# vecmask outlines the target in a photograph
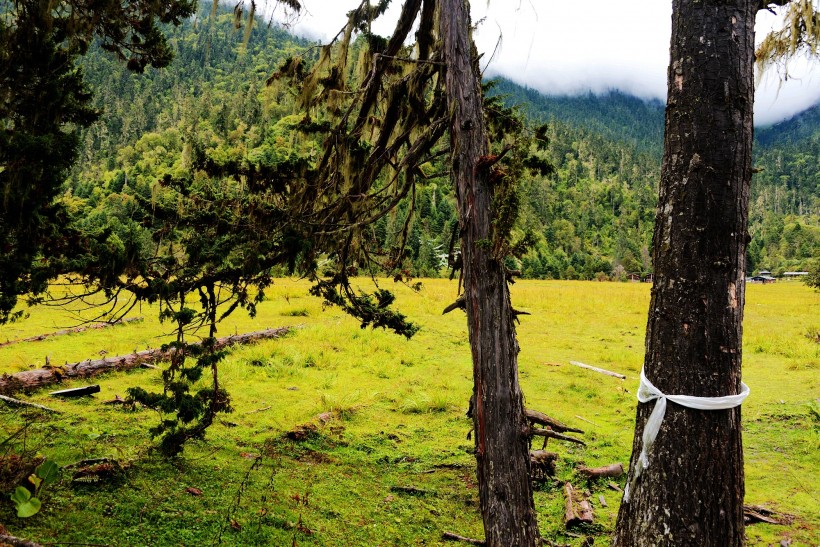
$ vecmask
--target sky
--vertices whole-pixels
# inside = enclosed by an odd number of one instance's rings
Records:
[[[561,0],[475,0],[471,2],[473,22],[482,20],[474,37],[479,51],[485,53],[482,63],[486,76],[502,76],[546,94],[560,95],[586,93],[604,93],[614,88],[643,98],[665,100],[671,26],[671,0]],[[790,79],[783,84],[774,72],[763,76],[757,87],[755,107],[755,125],[768,125],[790,117],[820,102],[820,66],[799,61],[790,67]],[[327,41],[339,31],[346,19],[345,13],[358,5],[360,0],[302,0],[306,9],[290,30],[307,38]],[[401,0],[394,0],[390,10],[373,30],[384,35],[390,34],[401,4]],[[777,24],[777,18],[767,12],[760,12],[756,26],[758,41]]]

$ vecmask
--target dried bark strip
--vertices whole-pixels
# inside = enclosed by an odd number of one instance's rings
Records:
[[[0,394],[8,395],[23,390],[28,391],[59,382],[65,379],[80,378],[86,378],[109,372],[129,370],[147,364],[169,361],[176,350],[172,348],[167,350],[159,349],[149,349],[127,355],[84,361],[57,367],[56,366],[20,372],[12,375],[4,374],[0,379]],[[257,342],[262,340],[278,338],[287,334],[291,331],[291,327],[284,327],[219,338],[216,342],[215,349],[220,349],[234,345],[242,345]],[[192,343],[191,346],[196,346],[200,343]]]
[[[549,452],[545,450],[535,450],[530,452],[530,457],[531,479],[538,481],[543,481],[550,477],[554,477],[556,473],[556,461],[558,457],[558,453]]]
[[[775,511],[763,506],[746,504],[744,506],[744,518],[745,524],[751,524],[760,522],[777,525],[783,525],[790,524],[793,518],[791,515],[786,514]]]
[[[598,427],[598,424],[587,419],[579,415],[575,415],[575,418],[590,424],[594,426]]]
[[[95,323],[88,325],[64,329],[27,338],[12,340],[0,343],[0,348],[11,345],[20,343],[40,341],[53,337],[78,333],[94,329],[102,329],[134,322],[143,322],[143,317],[136,317],[123,319],[112,322]]]
[[[482,540],[461,536],[457,534],[449,532],[444,532],[442,535],[442,539],[446,541],[455,541],[462,542],[474,545],[486,545],[486,543]]]

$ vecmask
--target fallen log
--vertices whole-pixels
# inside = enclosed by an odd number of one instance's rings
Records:
[[[592,366],[576,361],[570,361],[570,364],[574,366],[594,371],[603,374],[607,375],[621,379],[626,379],[626,376],[621,374],[610,371],[600,368]]]
[[[793,516],[775,511],[763,506],[745,504],[743,508],[744,510],[744,524],[752,524],[761,522],[778,525],[783,525],[791,523]]]
[[[149,349],[122,356],[108,357],[59,366],[55,366],[20,372],[12,375],[4,374],[0,379],[0,394],[9,395],[19,391],[29,391],[67,379],[90,377],[109,372],[129,370],[143,365],[170,361],[177,349],[169,348],[167,349]],[[291,328],[285,327],[218,338],[214,346],[216,350],[239,344],[248,344],[262,340],[278,338],[290,332]],[[188,344],[192,346],[201,346],[199,342]]]
[[[610,465],[596,468],[589,468],[582,465],[575,470],[580,474],[588,478],[600,478],[605,477],[616,478],[622,476],[624,473],[624,466],[620,463],[615,463]]]
[[[562,433],[567,432],[584,433],[584,431],[579,429],[569,427],[561,422],[550,417],[538,411],[526,409],[524,411],[527,419],[531,422],[550,428],[555,431]]]
[[[566,482],[564,486],[564,493],[566,498],[565,517],[565,525],[567,529],[581,524],[592,524],[593,520],[593,512],[591,506],[581,493],[574,489],[570,482]]]
[[[35,542],[25,539],[20,538],[3,533],[4,534],[0,534],[0,545],[9,545],[13,547],[42,547],[41,545]]]
[[[21,406],[30,407],[50,412],[59,414],[60,411],[38,404],[2,395],[0,395],[0,399],[6,403],[11,406]]]
[[[485,545],[485,541],[476,539],[462,536],[449,532],[443,532],[442,539],[446,541],[456,541],[474,545]]]
[[[143,317],[136,317],[134,318],[128,318],[110,322],[95,323],[88,325],[69,328],[22,339],[10,340],[0,343],[0,348],[10,345],[20,343],[40,341],[53,337],[83,332],[87,330],[100,329],[121,325],[134,322],[143,322]]]
[[[101,389],[99,385],[91,385],[87,386],[62,390],[52,392],[48,395],[56,397],[71,398],[84,396],[99,393]]]
[[[527,433],[531,436],[538,436],[548,438],[552,438],[582,445],[582,446],[586,446],[585,442],[576,438],[560,434],[547,428],[530,428]]]

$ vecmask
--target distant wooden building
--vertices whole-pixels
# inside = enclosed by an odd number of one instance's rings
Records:
[[[643,277],[642,281],[646,283],[653,283],[654,281],[654,274],[652,273],[648,273]]]
[[[799,277],[806,276],[810,273],[806,271],[796,271],[790,272],[792,271],[788,272],[784,272],[782,277],[789,278],[795,278]]]
[[[752,278],[747,278],[747,282],[758,284],[767,284],[776,282],[776,278],[769,275],[759,275],[755,276],[750,277]]]
[[[629,281],[634,282],[641,282],[641,275],[638,273],[629,273],[627,277]]]

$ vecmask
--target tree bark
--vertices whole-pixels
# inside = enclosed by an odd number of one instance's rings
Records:
[[[664,393],[712,397],[738,394],[740,389],[742,321],[745,292],[744,282],[752,140],[754,21],[758,2],[750,0],[674,0],[663,164],[654,237],[654,280],[647,331],[645,370],[647,378]],[[744,538],[743,513],[744,480],[739,408],[714,411],[694,410],[669,402],[664,421],[649,457],[649,466],[636,481],[633,476],[644,426],[653,407],[653,402],[639,405],[629,478],[631,501],[621,504],[614,545],[631,547],[655,545],[741,546]]]
[[[462,239],[461,246],[468,329],[473,361],[475,407],[473,412],[480,505],[484,525],[486,546],[535,546],[540,542],[530,481],[530,461],[526,431],[528,427],[518,380],[517,355],[518,351],[507,279],[502,262],[492,255],[490,240],[492,213],[492,190],[489,179],[489,169],[478,168],[479,159],[489,153],[488,143],[482,110],[482,95],[476,57],[469,31],[469,12],[466,0],[441,0],[438,7],[439,27],[443,42],[447,99],[451,122],[451,145],[452,177],[456,190]]]

